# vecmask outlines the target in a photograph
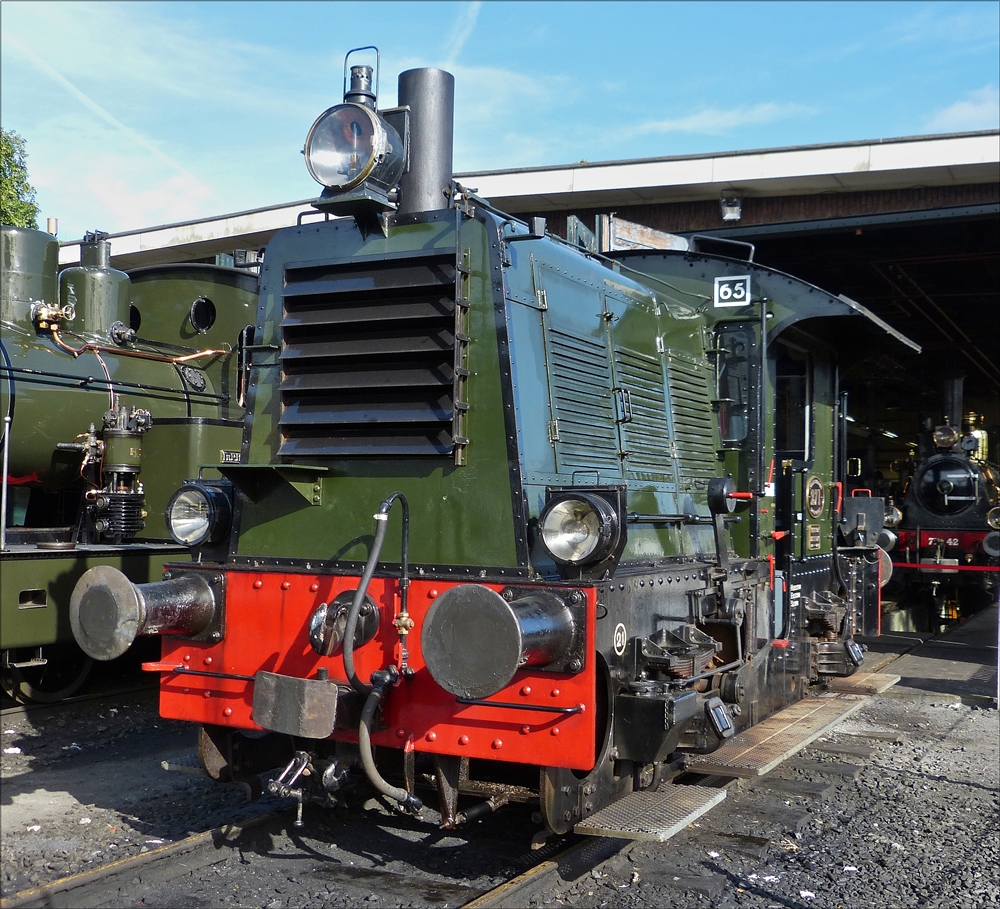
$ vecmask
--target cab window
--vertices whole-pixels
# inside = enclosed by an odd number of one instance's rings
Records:
[[[750,356],[751,343],[749,333],[743,329],[721,329],[717,336],[716,373],[716,405],[720,428],[721,439],[725,447],[738,447],[746,438],[748,432]]]
[[[792,459],[808,460],[811,446],[810,432],[812,391],[810,358],[807,352],[787,345],[778,345],[776,352],[776,409],[775,443],[778,453]]]

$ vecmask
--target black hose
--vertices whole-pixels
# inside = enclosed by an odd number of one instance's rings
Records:
[[[422,801],[402,788],[390,786],[379,773],[373,758],[370,734],[375,714],[384,696],[384,689],[395,683],[399,676],[394,665],[385,670],[378,670],[371,675],[372,685],[363,709],[359,730],[359,745],[363,767],[369,780],[378,791],[399,803],[402,809],[414,813],[419,812],[422,807]]]
[[[364,602],[369,584],[376,567],[387,530],[388,513],[395,501],[399,499],[403,509],[403,519],[401,553],[401,609],[406,612],[409,581],[408,574],[408,539],[409,519],[408,504],[402,492],[394,492],[382,502],[375,516],[376,524],[375,538],[358,587],[353,598],[346,622],[343,647],[345,671],[352,688],[360,694],[367,695],[372,689],[371,685],[366,684],[359,679],[356,673],[354,661],[354,640],[361,609]]]
[[[353,689],[363,695],[367,695],[372,688],[357,678],[354,661],[354,639],[361,608],[365,598],[370,581],[375,569],[386,532],[387,515],[381,511],[376,517],[377,523],[374,541],[358,587],[355,593],[347,619],[343,644],[344,664],[348,679]]]

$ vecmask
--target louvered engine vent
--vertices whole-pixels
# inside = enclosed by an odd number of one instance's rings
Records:
[[[454,249],[429,255],[424,251],[414,255],[286,268],[285,277],[281,359],[281,443],[278,455],[287,460],[323,458],[450,455],[466,441],[461,437],[462,397],[466,335],[462,332],[466,303],[456,291],[462,284]]]

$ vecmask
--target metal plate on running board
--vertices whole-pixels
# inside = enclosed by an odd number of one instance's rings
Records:
[[[574,833],[634,840],[666,841],[726,798],[726,790],[693,785],[688,786],[667,784],[657,791],[633,792],[574,825]]]
[[[900,676],[891,674],[870,672],[868,673],[857,673],[848,677],[839,677],[831,679],[828,683],[828,689],[840,693],[847,693],[863,695],[872,695],[884,692],[900,681]]]
[[[718,774],[747,778],[762,776],[813,741],[863,705],[864,699],[839,698],[808,698],[790,706],[728,740],[717,750],[709,754],[689,756],[685,767],[695,773]]]

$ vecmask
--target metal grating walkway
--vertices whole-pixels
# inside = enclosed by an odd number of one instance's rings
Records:
[[[884,673],[869,672],[867,673],[857,673],[848,677],[840,677],[832,679],[828,682],[828,689],[833,692],[863,695],[872,695],[881,693],[892,687],[900,681],[900,676]]]
[[[604,808],[575,825],[574,831],[579,834],[661,842],[666,841],[726,798],[726,790],[694,785],[687,786],[667,784],[657,791],[634,792]]]
[[[730,739],[717,750],[709,754],[689,756],[686,765],[688,770],[699,773],[724,775],[748,778],[762,776],[813,741],[863,705],[864,699],[848,696],[808,698],[796,703]]]

